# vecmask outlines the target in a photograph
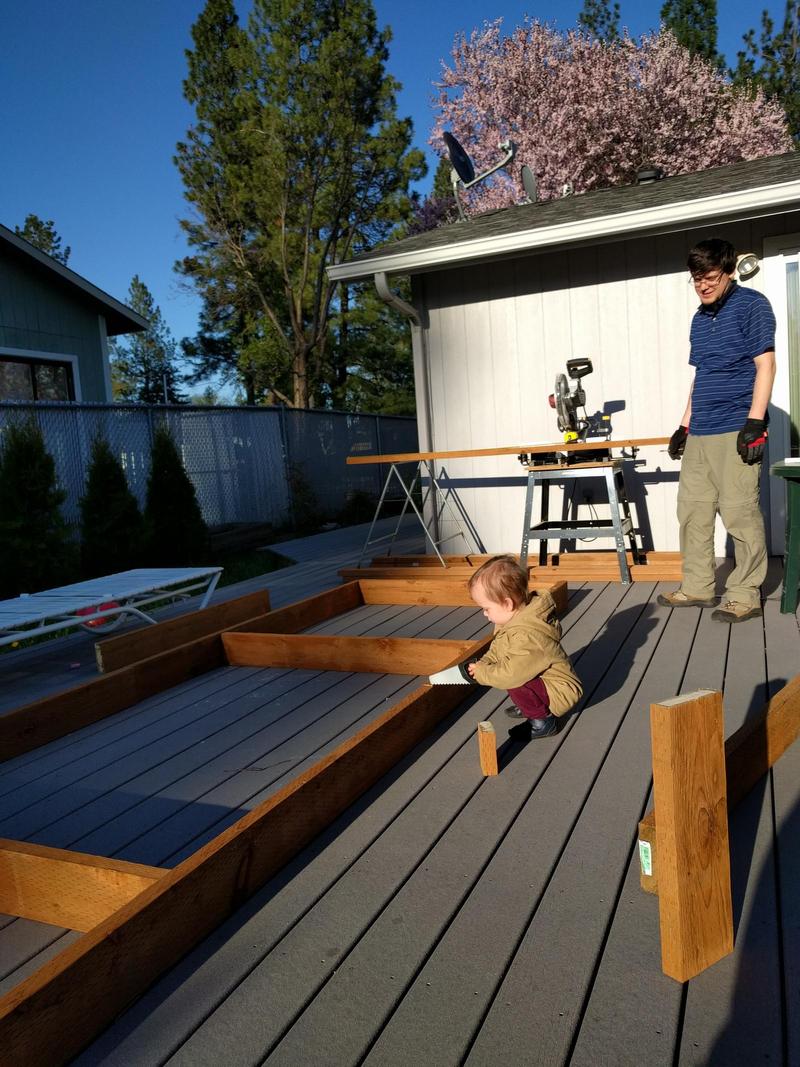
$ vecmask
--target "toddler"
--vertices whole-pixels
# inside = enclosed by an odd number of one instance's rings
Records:
[[[560,642],[561,628],[555,614],[555,603],[548,592],[529,593],[527,575],[512,555],[495,556],[481,566],[470,579],[468,588],[472,598],[495,628],[493,640],[485,656],[467,666],[468,673],[479,684],[507,690],[514,706],[505,710],[508,717],[530,721],[532,739],[547,737],[557,732],[557,718],[572,709],[582,696],[582,686]]]

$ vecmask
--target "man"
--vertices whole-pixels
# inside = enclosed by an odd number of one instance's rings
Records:
[[[688,255],[688,269],[701,303],[692,320],[690,364],[695,367],[695,376],[681,425],[670,440],[669,454],[674,460],[682,457],[677,506],[684,579],[678,592],[657,597],[661,605],[714,607],[714,528],[717,511],[734,543],[735,567],[727,579],[724,602],[711,617],[730,624],[761,615],[760,587],[766,575],[767,557],[764,526],[759,504],[761,462],[767,435],[768,407],[775,374],[775,318],[768,300],[761,293],[738,286],[734,278],[736,254],[732,244],[720,238],[701,241]]]

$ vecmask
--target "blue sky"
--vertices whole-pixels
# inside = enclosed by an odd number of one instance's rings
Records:
[[[0,222],[12,229],[30,212],[51,220],[72,250],[69,266],[118,299],[125,300],[131,278],[138,273],[151,290],[176,338],[195,333],[199,301],[180,287],[171,267],[185,250],[177,221],[185,211],[181,184],[172,160],[176,142],[183,137],[193,117],[181,90],[191,26],[204,6],[201,0],[29,0],[0,0],[3,88],[0,98],[0,124],[4,147],[0,178]],[[415,144],[425,148],[432,119],[432,86],[449,54],[455,35],[501,16],[508,31],[521,23],[526,13],[564,29],[574,25],[583,2],[521,4],[492,0],[447,5],[411,0],[376,0],[379,22],[393,27],[388,69],[403,84],[398,113],[414,118]],[[719,47],[732,62],[746,28],[758,24],[763,5],[778,19],[784,4],[732,0],[719,5],[727,20],[720,27]],[[622,21],[635,36],[657,26],[661,2],[621,0]],[[241,16],[250,5],[242,0],[237,6]],[[434,168],[421,188],[427,190]]]

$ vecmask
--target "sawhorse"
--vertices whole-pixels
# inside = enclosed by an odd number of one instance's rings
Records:
[[[371,546],[386,540],[390,541],[388,552],[389,555],[409,506],[418,520],[421,530],[444,568],[447,564],[439,548],[446,541],[460,536],[468,546],[467,534],[464,525],[468,526],[477,551],[482,552],[483,548],[465,512],[456,496],[456,503],[461,511],[461,518],[454,511],[451,499],[435,473],[434,459],[413,459],[405,462],[414,464],[414,472],[409,483],[405,480],[396,462],[391,463],[357,566],[361,567],[361,562]],[[393,479],[397,480],[405,499],[393,533],[373,538],[372,534]],[[457,532],[445,537],[439,536],[439,520],[446,507]],[[415,502],[414,493],[421,490],[421,483],[426,480],[429,484],[422,494],[420,506]],[[426,507],[430,503],[432,534],[424,517]],[[437,505],[438,500],[442,501],[441,514]]]

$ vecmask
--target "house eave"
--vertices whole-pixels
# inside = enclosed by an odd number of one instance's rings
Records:
[[[512,233],[492,236],[426,249],[377,255],[328,267],[328,274],[332,281],[353,282],[369,279],[379,272],[394,275],[407,275],[537,250],[607,239],[621,239],[630,235],[662,232],[713,221],[717,222],[762,214],[779,214],[800,207],[800,179],[787,182],[768,185],[625,212],[604,215],[542,227],[534,227]]]
[[[38,249],[6,227],[0,224],[0,239],[17,252],[38,266],[57,276],[69,286],[78,289],[95,304],[106,319],[107,333],[110,336],[147,330],[149,326],[148,320],[50,256]]]

